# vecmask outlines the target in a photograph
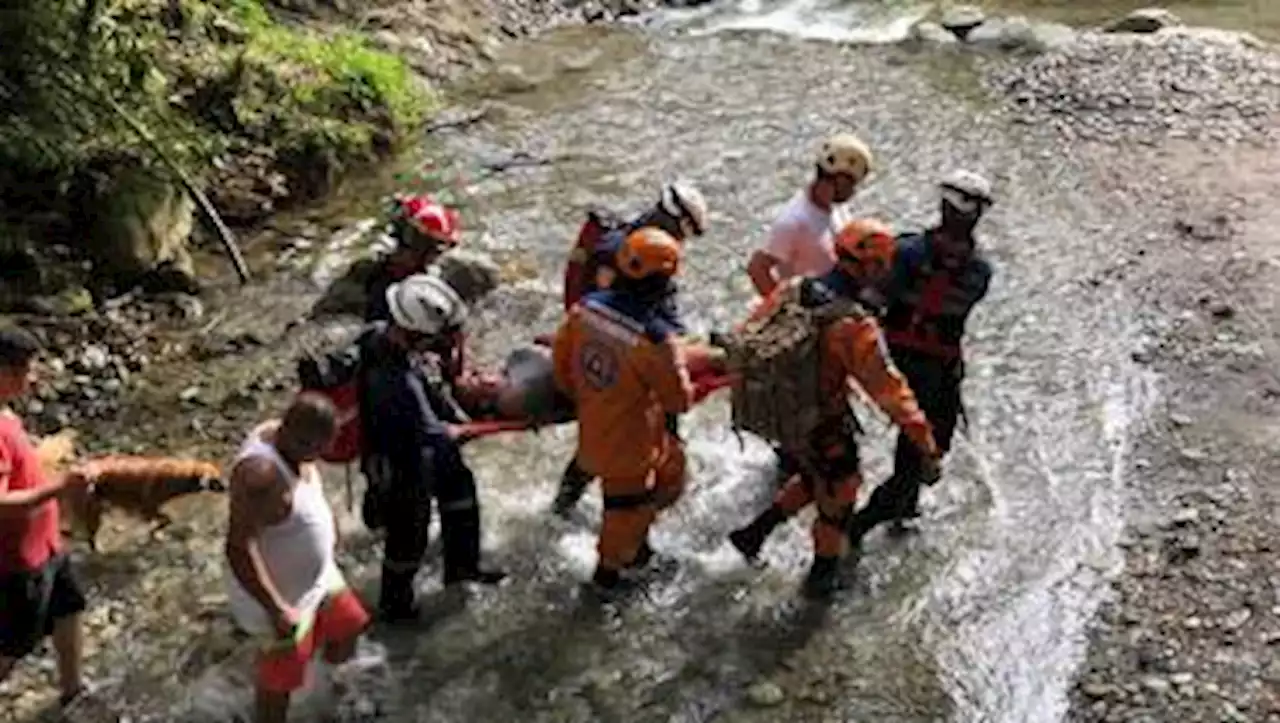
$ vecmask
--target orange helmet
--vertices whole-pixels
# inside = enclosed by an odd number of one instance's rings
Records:
[[[624,239],[616,254],[616,266],[619,273],[630,279],[639,280],[658,275],[669,278],[679,272],[681,261],[681,246],[670,234],[657,228],[647,227],[632,232]]]
[[[875,219],[856,219],[849,222],[840,229],[835,238],[835,248],[837,260],[842,263],[851,263],[870,270],[877,270],[882,273],[888,270],[892,263],[895,250],[894,234],[889,226]]]

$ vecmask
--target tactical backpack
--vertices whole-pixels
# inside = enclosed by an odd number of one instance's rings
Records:
[[[821,373],[823,331],[831,324],[844,318],[865,316],[867,312],[858,302],[839,296],[814,279],[796,279],[783,286],[766,302],[773,307],[768,313],[723,336],[721,344],[727,353],[729,365],[738,378],[732,388],[731,404],[733,429],[751,433],[790,452],[799,452],[808,448],[811,434],[823,422],[830,404],[822,388]]]

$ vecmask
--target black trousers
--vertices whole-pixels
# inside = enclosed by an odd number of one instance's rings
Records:
[[[936,443],[944,453],[949,449],[962,408],[961,387],[963,364],[959,361],[947,361],[915,352],[893,350],[894,361],[909,383],[922,410],[932,426]],[[917,517],[924,456],[906,435],[899,431],[895,452],[893,474],[875,489],[867,505],[854,516],[852,535],[859,538],[881,523]]]
[[[386,490],[383,515],[387,531],[384,552],[381,607],[393,609],[410,607],[415,597],[413,583],[429,541],[429,529],[433,502],[439,510],[443,540],[444,580],[446,584],[469,577],[478,568],[480,555],[480,518],[474,475],[463,459],[458,445],[443,438],[428,454],[430,462],[427,479],[415,479],[402,475],[394,475]]]

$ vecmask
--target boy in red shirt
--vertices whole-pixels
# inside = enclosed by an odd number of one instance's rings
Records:
[[[0,683],[6,679],[20,659],[34,651],[46,635],[51,635],[57,658],[61,696],[60,701],[64,706],[74,700],[84,689],[81,677],[82,642],[80,614],[87,604],[73,573],[60,537],[57,495],[69,486],[89,484],[83,473],[71,472],[54,480],[45,480],[36,452],[19,418],[9,409],[10,403],[28,392],[33,374],[33,362],[41,347],[30,333],[16,328],[0,328]]]

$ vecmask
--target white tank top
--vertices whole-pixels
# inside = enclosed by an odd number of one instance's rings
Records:
[[[283,599],[307,618],[317,610],[329,592],[342,585],[342,579],[335,562],[336,530],[332,511],[325,497],[318,469],[314,464],[303,465],[300,477],[295,474],[273,445],[261,437],[275,425],[267,423],[256,428],[242,446],[228,469],[248,458],[264,457],[273,461],[283,476],[294,484],[291,511],[284,520],[263,530],[257,543],[269,577]],[[272,628],[265,611],[227,567],[228,595],[234,617],[248,632],[267,632]]]

